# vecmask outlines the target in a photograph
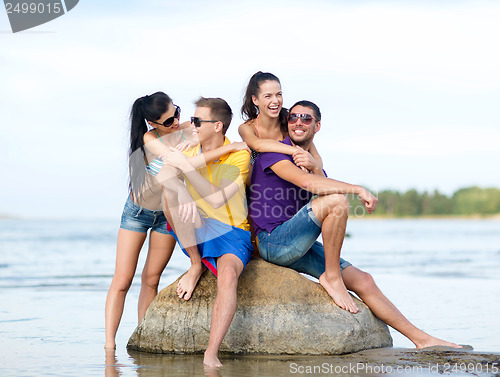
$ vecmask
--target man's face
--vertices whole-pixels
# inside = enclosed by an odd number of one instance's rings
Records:
[[[217,133],[216,130],[220,125],[221,122],[213,122],[211,117],[210,108],[204,107],[197,107],[195,111],[194,116],[200,119],[200,127],[196,127],[192,122],[191,125],[193,136],[198,137],[200,144],[203,144],[203,142],[209,140]],[[212,122],[206,122],[211,120]]]
[[[314,135],[320,128],[320,122],[315,120],[314,112],[311,108],[298,105],[292,108],[289,115],[296,114],[307,114],[311,116],[312,120],[309,125],[305,123],[299,116],[295,123],[288,122],[288,129],[290,138],[293,143],[300,146],[308,146],[309,142],[313,139]]]

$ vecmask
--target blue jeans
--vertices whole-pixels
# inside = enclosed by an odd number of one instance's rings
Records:
[[[271,233],[264,230],[257,235],[259,251],[262,258],[267,261],[278,265],[288,267],[300,272],[306,273],[317,278],[325,271],[325,260],[324,247],[320,242],[316,241],[321,233],[321,223],[317,218],[312,210],[310,201],[290,219],[282,224],[273,229]],[[347,261],[340,257],[340,268],[342,269],[352,265]]]

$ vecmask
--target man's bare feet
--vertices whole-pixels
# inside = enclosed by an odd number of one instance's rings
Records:
[[[354,301],[352,297],[348,292],[341,278],[336,280],[328,280],[324,272],[319,278],[319,282],[327,292],[333,299],[336,304],[343,309],[348,311],[354,314],[358,312],[359,310]]]
[[[177,293],[179,298],[186,300],[186,301],[190,299],[200,277],[204,270],[202,264],[193,264],[188,271],[184,274],[180,280],[177,285]]]
[[[220,367],[223,365],[222,364],[218,358],[217,355],[217,353],[213,354],[207,351],[205,351],[204,357],[203,364],[208,367]]]
[[[448,342],[428,335],[427,338],[420,342],[415,342],[416,348],[418,349],[437,346],[451,347],[454,348],[463,348],[463,347],[454,343]]]

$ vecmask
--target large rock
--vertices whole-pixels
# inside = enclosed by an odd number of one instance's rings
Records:
[[[223,352],[240,353],[289,354],[343,354],[368,349],[392,346],[392,339],[386,325],[376,318],[365,304],[356,299],[360,311],[353,315],[335,305],[330,297],[320,285],[302,276],[293,270],[268,263],[261,259],[257,259],[250,262],[239,280],[238,289],[238,304],[235,316],[220,349]],[[216,294],[216,279],[212,273],[207,271],[202,276],[192,298],[188,301],[180,300],[176,294],[176,281],[161,291],[150,306],[144,319],[135,330],[128,342],[129,349],[158,353],[199,353],[204,351],[208,342],[212,307]]]

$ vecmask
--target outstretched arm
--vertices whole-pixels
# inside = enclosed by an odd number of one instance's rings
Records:
[[[273,152],[286,154],[291,155],[297,151],[297,148],[289,145],[284,144],[278,141],[270,139],[261,139],[256,135],[254,130],[250,124],[247,122],[239,125],[238,131],[243,141],[247,143],[250,148],[258,152]]]
[[[224,179],[223,178],[218,186],[209,181],[205,178],[193,167],[185,156],[180,152],[176,151],[172,151],[169,158],[167,159],[167,163],[177,168],[183,172],[184,176],[188,179],[200,196],[210,204],[213,208],[218,208],[225,204],[238,190],[240,186],[244,184],[241,173],[235,181]],[[236,165],[233,169],[239,169]]]
[[[248,150],[247,144],[243,142],[232,142],[232,143],[224,145],[220,147],[198,155],[188,158],[189,163],[196,169],[206,166],[206,164],[213,162],[217,160],[221,157],[227,154],[232,152],[236,152],[240,150]]]
[[[188,158],[188,160],[192,166],[196,169],[206,166],[206,164],[212,162],[229,153],[247,149],[249,147],[243,142],[233,142],[210,151]],[[176,158],[171,153],[180,153],[177,149],[168,144],[163,143],[156,137],[150,134],[144,134],[144,140],[145,148],[154,155],[167,160],[163,162],[168,163],[169,158]]]
[[[373,212],[375,210],[378,200],[376,197],[363,187],[343,182],[313,174],[306,173],[296,166],[289,160],[282,160],[270,166],[271,169],[281,178],[294,184],[299,187],[308,191],[314,194],[322,195],[337,194],[356,194],[360,199],[369,213]]]

